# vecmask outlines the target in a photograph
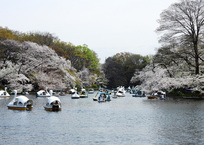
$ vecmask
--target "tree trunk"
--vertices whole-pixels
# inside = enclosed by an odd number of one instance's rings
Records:
[[[199,74],[199,60],[198,47],[197,43],[194,43],[195,59],[195,74]]]
[[[195,61],[196,66],[195,70],[195,74],[199,74],[199,60],[198,56],[196,56]]]

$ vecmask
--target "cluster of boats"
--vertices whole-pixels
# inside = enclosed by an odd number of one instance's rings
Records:
[[[7,105],[8,109],[19,110],[32,110],[33,106],[33,101],[29,99],[27,99],[29,98],[23,95],[17,95],[17,90],[14,90],[13,93],[14,93],[14,97],[11,102]],[[47,103],[43,106],[45,110],[50,111],[61,111],[61,102],[59,98],[55,96],[51,95],[53,94],[53,92],[51,89],[48,93],[47,90],[41,90],[37,92],[36,96],[39,97],[47,97]],[[6,93],[3,94],[8,94],[7,90]],[[8,95],[6,96],[11,96],[9,95]]]
[[[129,91],[132,95],[133,93],[132,97],[147,97],[147,99],[157,99],[164,100],[166,97],[166,92],[162,91],[163,90],[154,91],[150,94],[147,95],[144,90],[143,92],[141,89],[136,88],[134,89],[129,89]]]
[[[71,94],[71,98],[74,99],[87,98],[88,98],[88,94],[86,90],[83,88],[82,87],[81,91],[77,92],[77,89],[71,89],[70,94]]]
[[[45,90],[40,90],[36,93],[36,97],[47,97],[47,102],[44,106],[44,109],[48,111],[61,111],[61,102],[58,96],[53,96],[53,91],[51,90],[48,91],[47,87]],[[19,110],[31,110],[33,107],[33,101],[27,98],[26,96],[22,95],[17,95],[17,90],[14,90],[13,93],[14,93],[14,97],[12,101],[7,105],[8,109]],[[74,89],[72,89],[72,99],[87,98],[88,98],[88,94],[85,89],[81,89],[81,90],[78,95],[77,91]],[[0,91],[0,97],[10,97],[9,93],[5,90]],[[94,90],[90,90],[90,93],[94,93]]]
[[[51,90],[48,91],[47,88],[45,90],[41,90],[36,93],[36,97],[47,97],[47,102],[44,106],[44,109],[48,111],[61,111],[61,103],[60,99],[56,96],[53,96],[53,91]],[[21,110],[31,110],[33,107],[33,101],[27,98],[26,96],[22,95],[17,95],[17,90],[14,90],[13,93],[14,93],[14,97],[12,101],[7,105],[8,109]],[[93,96],[93,101],[98,101],[99,103],[102,102],[111,101],[112,98],[122,97],[126,97],[125,96],[126,91],[124,87],[118,87],[116,91],[102,90],[98,91],[94,97]],[[134,91],[127,90],[131,93],[135,93],[131,96],[134,97],[147,97],[147,99],[161,99],[161,100],[165,99],[166,96],[166,92],[162,91],[156,91],[149,95],[146,95],[145,92],[139,89],[135,89]],[[88,94],[93,94],[94,92],[94,90],[92,89],[88,90],[88,93],[85,89],[81,89],[78,93],[77,90],[78,89],[71,89],[70,91],[71,97],[72,99],[87,98],[88,98]],[[5,90],[0,90],[0,97],[4,98],[6,97],[10,97],[9,93],[7,91],[5,87]],[[114,95],[110,95],[113,93],[114,93]]]

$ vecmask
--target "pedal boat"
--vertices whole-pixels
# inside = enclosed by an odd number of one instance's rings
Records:
[[[7,105],[8,109],[19,110],[31,110],[33,107],[33,101],[29,99],[25,96],[21,95],[17,96],[17,92],[18,91],[14,90],[14,95],[15,95],[13,100]]]
[[[51,96],[49,97],[47,97],[47,102],[45,106],[44,107],[45,110],[48,111],[61,111],[61,102],[59,98],[55,96],[52,96],[52,92],[50,91]]]

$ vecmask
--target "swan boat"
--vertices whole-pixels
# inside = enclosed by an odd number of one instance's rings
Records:
[[[88,95],[85,89],[82,89],[80,92],[79,96],[81,97],[79,98],[88,98]]]
[[[77,93],[76,91],[71,97],[73,99],[79,99],[80,97]]]
[[[61,102],[59,98],[55,96],[52,96],[52,90],[50,90],[50,92],[51,96],[49,97],[47,97],[47,102],[45,106],[44,107],[45,110],[48,111],[61,111]]]
[[[125,97],[125,90],[123,88],[119,88],[117,92],[116,91],[116,96],[119,97]]]
[[[51,96],[49,92],[47,91],[47,87],[46,90],[41,90],[36,93],[36,97],[50,97]]]
[[[151,93],[153,94],[146,97],[149,99],[157,99],[164,100],[166,97],[166,92],[162,91],[157,91],[153,93]]]
[[[29,99],[25,96],[22,95],[18,96],[17,95],[17,90],[14,90],[14,99],[7,105],[8,109],[21,110],[31,110],[33,107],[33,101]]]
[[[77,88],[74,88],[69,90],[69,94],[75,94],[73,93],[77,92]]]
[[[0,90],[0,97],[4,98],[9,97],[10,97],[10,94],[8,93],[6,87],[5,90]]]

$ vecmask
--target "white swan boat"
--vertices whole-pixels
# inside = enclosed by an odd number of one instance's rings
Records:
[[[70,89],[69,94],[73,94],[77,92],[76,90],[78,89],[74,88],[72,89]]]
[[[0,90],[0,97],[4,98],[9,97],[10,97],[10,95],[7,91],[7,88],[5,86],[5,90]]]
[[[55,96],[52,96],[52,89],[51,91],[50,89],[50,94],[51,96],[49,97],[47,97],[47,102],[45,106],[44,107],[45,110],[48,111],[61,111],[61,102],[59,98]]]
[[[116,91],[116,96],[119,97],[125,97],[125,90],[123,88],[119,88],[117,92]]]
[[[14,90],[14,99],[7,105],[8,109],[21,110],[31,110],[33,107],[33,101],[29,99],[25,96],[22,95],[18,96],[17,95],[17,90]]]
[[[36,97],[50,97],[51,96],[49,92],[47,91],[47,87],[46,90],[41,90],[36,93]]]
[[[73,99],[80,99],[80,97],[77,93],[76,91],[71,97]]]

